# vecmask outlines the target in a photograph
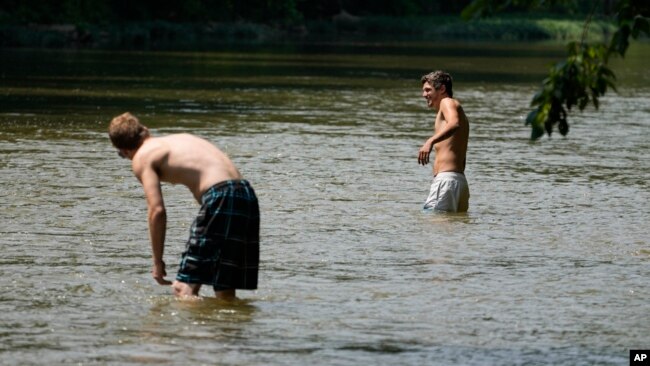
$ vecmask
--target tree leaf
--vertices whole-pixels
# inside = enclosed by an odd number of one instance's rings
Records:
[[[531,131],[531,140],[536,140],[542,136],[543,136],[545,132],[544,129],[539,127],[535,125],[533,125]]]
[[[626,51],[629,46],[629,42],[630,28],[628,25],[624,25],[615,32],[611,40],[610,45],[610,53],[615,52],[624,57]]]
[[[640,15],[636,15],[634,19],[632,26],[631,33],[634,38],[638,38],[641,33],[645,33],[645,35],[650,35],[650,19]]]
[[[553,123],[549,120],[550,121],[546,121],[545,125],[544,123],[544,128],[546,132],[550,137],[552,133]]]
[[[528,114],[525,121],[525,125],[535,125],[539,109],[535,109],[528,113]]]
[[[562,136],[566,136],[568,134],[569,130],[569,126],[566,119],[561,119],[558,124],[558,129],[560,133]]]
[[[491,9],[489,0],[475,0],[462,10],[461,14],[461,18],[467,21],[470,20],[475,19],[489,15]]]

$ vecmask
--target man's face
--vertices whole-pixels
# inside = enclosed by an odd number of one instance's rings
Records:
[[[429,82],[425,82],[422,87],[422,96],[426,99],[428,107],[438,109],[444,93],[444,86],[442,86],[437,91]]]

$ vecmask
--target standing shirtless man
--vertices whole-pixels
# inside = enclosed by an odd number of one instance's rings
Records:
[[[153,259],[152,276],[161,285],[171,285],[176,296],[197,296],[202,284],[212,285],[217,298],[234,299],[236,289],[257,289],[259,253],[259,212],[258,203],[254,190],[242,176],[228,157],[214,145],[204,139],[188,134],[176,134],[154,138],[132,113],[124,113],[110,121],[109,136],[119,155],[132,161],[132,169],[144,189],[148,210],[148,223]],[[176,279],[173,283],[165,279],[166,273],[163,257],[166,229],[166,213],[161,188],[161,182],[186,185],[201,206],[200,210],[191,227],[190,234]]]
[[[426,141],[419,151],[418,160],[419,164],[426,165],[429,161],[431,151],[435,148],[435,159],[433,165],[433,181],[428,197],[423,208],[449,212],[464,212],[468,211],[469,191],[468,184],[464,174],[469,132],[469,122],[458,100],[453,99],[452,78],[448,73],[441,71],[436,71],[422,76],[422,96],[426,99],[428,107],[437,110],[433,136]]]

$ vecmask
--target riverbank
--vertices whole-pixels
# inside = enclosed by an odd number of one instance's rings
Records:
[[[430,41],[453,40],[488,41],[556,41],[579,40],[583,34],[584,18],[578,16],[578,20],[553,16],[509,16],[481,19],[466,22],[457,17],[356,17],[345,13],[326,21],[308,21],[298,26],[284,27],[242,22],[232,23],[179,23],[160,21],[102,25],[96,24],[32,25],[0,25],[0,47],[147,49],[208,49],[219,45],[243,43],[258,44],[287,42],[397,41]],[[587,34],[589,40],[597,40],[609,36],[616,28],[610,21],[594,20],[590,24]]]

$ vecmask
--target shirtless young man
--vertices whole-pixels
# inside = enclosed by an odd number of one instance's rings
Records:
[[[425,202],[424,208],[450,212],[464,212],[468,211],[469,191],[468,184],[464,174],[469,132],[469,122],[458,100],[453,99],[452,79],[450,75],[442,71],[436,71],[422,76],[422,96],[426,99],[428,107],[437,110],[433,136],[426,141],[419,151],[418,160],[419,164],[426,165],[429,161],[431,151],[435,148],[435,159],[433,165],[433,181],[428,198]]]
[[[109,136],[119,155],[132,161],[133,172],[143,186],[148,209],[148,223],[153,259],[152,276],[160,285],[171,285],[176,296],[197,296],[202,283],[212,285],[217,298],[234,299],[236,289],[257,289],[259,254],[259,212],[258,203],[254,190],[242,176],[229,158],[213,144],[201,138],[188,134],[176,134],[154,138],[132,113],[124,113],[110,121]],[[163,257],[166,229],[166,213],[161,188],[161,182],[186,185],[202,207],[193,223],[176,279],[173,283],[165,279],[166,273]]]

